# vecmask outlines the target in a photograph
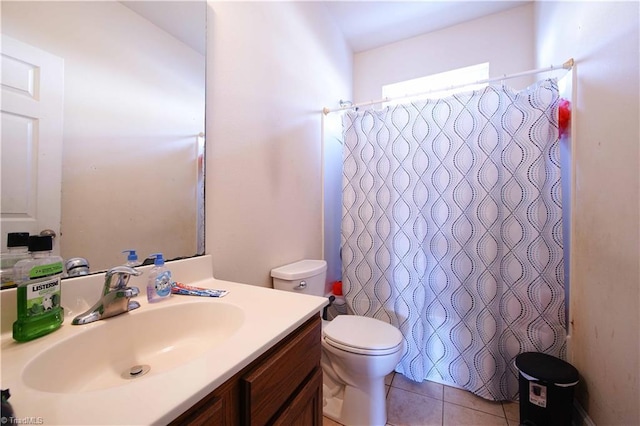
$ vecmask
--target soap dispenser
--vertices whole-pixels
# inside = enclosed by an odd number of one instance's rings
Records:
[[[127,250],[122,251],[122,253],[128,253],[127,257],[127,261],[124,266],[128,266],[133,268],[139,266],[140,266],[140,262],[138,261],[138,257],[136,251],[136,250],[127,249]]]
[[[154,265],[149,274],[147,289],[147,298],[150,303],[161,301],[167,299],[171,294],[171,288],[172,282],[170,270],[165,265],[162,253],[158,253],[148,256],[151,257],[155,257]]]

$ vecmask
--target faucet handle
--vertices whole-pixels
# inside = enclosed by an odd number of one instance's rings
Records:
[[[124,296],[130,298],[135,297],[139,295],[139,288],[137,287],[128,287],[124,289]]]
[[[138,276],[143,273],[134,268],[127,266],[123,266],[114,267],[108,270],[105,275],[105,281],[103,294],[106,294],[111,291],[118,289],[122,289],[126,287],[131,275]]]

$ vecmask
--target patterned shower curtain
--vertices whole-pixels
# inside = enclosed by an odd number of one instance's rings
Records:
[[[518,385],[514,359],[520,352],[537,351],[564,358],[565,338],[561,192],[557,118],[559,97],[556,79],[546,79],[520,92],[503,86],[390,107],[381,111],[350,112],[343,119],[344,143],[342,237],[343,284],[349,312],[377,318],[399,327],[405,339],[405,352],[396,370],[414,381],[431,380],[454,384],[490,400],[508,400],[517,397]]]

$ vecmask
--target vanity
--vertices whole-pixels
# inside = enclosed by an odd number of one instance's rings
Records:
[[[315,316],[284,339],[273,348],[200,401],[171,423],[171,425],[251,425],[278,424],[285,425],[322,425],[322,371],[320,365],[320,316]]]
[[[188,285],[227,290],[228,294],[221,298],[173,295],[169,300],[154,304],[147,303],[145,295],[146,274],[132,278],[128,285],[140,287],[140,295],[136,299],[142,306],[134,311],[81,326],[70,325],[72,318],[87,309],[99,295],[104,274],[63,280],[62,304],[65,309],[65,321],[60,329],[47,336],[25,343],[16,343],[11,336],[12,317],[15,313],[15,289],[0,292],[2,323],[2,365],[1,388],[11,390],[10,401],[18,418],[41,419],[41,424],[113,424],[232,425],[293,424],[322,425],[322,372],[320,366],[321,344],[321,324],[319,312],[328,302],[325,298],[304,295],[219,280],[212,278],[212,259],[207,255],[168,263],[176,280]]]

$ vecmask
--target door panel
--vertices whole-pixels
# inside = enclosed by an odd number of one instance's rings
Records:
[[[1,220],[2,250],[6,249],[6,235],[10,232],[27,232],[38,235],[42,229],[51,229],[57,234],[54,252],[59,253],[60,241],[62,147],[63,119],[64,61],[60,58],[2,34],[1,169]]]

